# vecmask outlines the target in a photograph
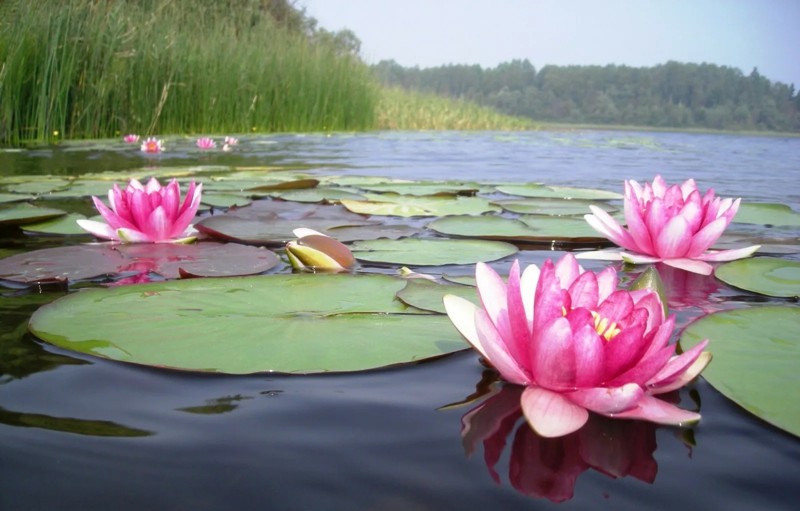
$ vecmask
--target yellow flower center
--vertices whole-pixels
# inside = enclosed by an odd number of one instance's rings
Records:
[[[594,321],[595,329],[597,333],[608,341],[610,341],[621,332],[621,329],[616,326],[618,325],[614,322],[609,323],[608,319],[601,316],[595,311],[591,311]]]

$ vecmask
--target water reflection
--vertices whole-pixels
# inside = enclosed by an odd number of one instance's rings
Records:
[[[48,415],[10,411],[0,407],[0,423],[12,426],[39,428],[49,430],[82,435],[104,437],[134,437],[151,436],[153,432],[130,427],[110,421],[81,419],[68,417],[57,417]]]
[[[519,492],[529,497],[546,498],[554,502],[563,502],[572,498],[578,477],[590,468],[612,478],[632,477],[651,485],[656,478],[657,464],[653,456],[656,449],[656,425],[649,422],[611,419],[593,414],[583,428],[567,436],[556,438],[544,438],[537,435],[523,418],[520,403],[523,386],[506,385],[462,417],[462,442],[467,456],[474,454],[479,443],[483,443],[484,459],[491,477],[498,485],[502,482],[497,467],[511,434],[515,429],[508,464],[508,482]]]

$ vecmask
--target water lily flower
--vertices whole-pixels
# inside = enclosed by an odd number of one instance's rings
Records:
[[[196,140],[196,146],[202,150],[207,150],[216,148],[216,142],[211,138],[206,137],[202,137]]]
[[[299,239],[295,241],[291,241],[286,244],[286,253],[293,268],[299,270],[306,270],[315,271],[319,270],[340,271],[351,268],[355,263],[354,257],[349,248],[337,240],[314,230],[305,228],[299,228],[292,231]]]
[[[159,153],[163,151],[164,147],[162,141],[153,137],[149,137],[142,143],[141,147],[141,151],[147,153]]]
[[[110,208],[96,197],[92,196],[95,206],[107,223],[85,219],[81,219],[77,221],[80,226],[98,238],[124,242],[147,242],[190,241],[195,232],[191,225],[200,203],[202,184],[190,183],[183,204],[177,180],[172,179],[167,186],[162,186],[154,177],[145,186],[136,179],[132,179],[123,191],[115,184],[108,194]]]
[[[139,135],[135,134],[128,134],[123,137],[123,141],[126,143],[131,144],[139,143],[138,142],[140,138]]]
[[[666,317],[658,292],[648,288],[633,291],[617,290],[619,279],[613,266],[598,273],[585,271],[569,253],[555,263],[547,259],[541,269],[530,264],[521,275],[518,261],[513,264],[506,284],[487,264],[478,263],[475,271],[481,307],[455,295],[445,295],[444,303],[448,316],[463,336],[508,382],[525,386],[520,402],[526,419],[540,436],[559,437],[579,429],[587,422],[590,411],[609,417],[641,419],[663,424],[680,425],[699,421],[699,414],[681,409],[653,396],[681,387],[698,375],[710,360],[710,353],[704,351],[707,339],[680,355],[675,355],[675,345],[668,342],[675,326],[675,316]]]
[[[618,255],[625,261],[636,264],[662,261],[671,266],[710,276],[714,268],[706,261],[729,261],[750,256],[758,249],[758,245],[740,249],[713,251],[709,249],[719,238],[735,216],[741,199],[717,198],[712,188],[702,195],[692,178],[679,185],[668,186],[659,174],[653,181],[642,186],[634,180],[625,181],[624,212],[627,230],[606,212],[595,206],[590,206],[591,214],[585,215],[585,219],[594,229],[627,251]]]
[[[238,144],[239,142],[237,138],[229,136],[226,136],[223,145],[222,150],[226,152],[231,151],[232,147]]]

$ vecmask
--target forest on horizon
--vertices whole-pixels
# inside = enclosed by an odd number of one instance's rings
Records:
[[[382,84],[469,100],[509,115],[525,117],[541,122],[643,126],[663,128],[687,128],[750,131],[800,132],[800,96],[793,85],[770,81],[755,69],[748,75],[735,68],[706,63],[698,64],[671,61],[651,67],[632,67],[623,65],[545,66],[538,70],[526,59],[502,63],[493,68],[483,68],[479,65],[452,64],[428,68],[404,67],[391,60],[385,60],[370,66]]]

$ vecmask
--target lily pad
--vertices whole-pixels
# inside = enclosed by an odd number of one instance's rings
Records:
[[[49,193],[66,187],[70,185],[72,180],[46,176],[32,176],[29,181],[9,185],[5,187],[7,191],[18,193],[41,195]]]
[[[368,201],[341,200],[341,204],[354,213],[370,215],[382,215],[408,217],[421,216],[476,215],[491,212],[500,212],[502,208],[492,205],[488,200],[477,197],[418,197],[407,195],[381,194],[366,194]]]
[[[356,192],[349,189],[326,187],[316,187],[318,188],[303,190],[292,190],[279,193],[272,195],[284,200],[289,201],[308,203],[335,202],[339,202],[343,199],[354,200],[365,200],[364,196]]]
[[[87,218],[83,215],[75,213],[74,212],[48,220],[24,225],[23,231],[44,234],[67,235],[88,235],[88,233],[77,224],[76,220]]]
[[[485,262],[500,259],[515,254],[518,250],[514,245],[497,241],[473,240],[453,240],[405,238],[398,240],[389,240],[381,239],[354,242],[350,247],[356,259],[375,263],[384,263],[423,266],[434,266],[454,264],[473,264],[481,261]]]
[[[800,307],[761,306],[720,312],[703,317],[689,325],[684,331],[680,342],[683,349],[688,349],[704,339],[710,339],[709,349],[714,353],[714,361],[703,371],[703,377],[721,393],[758,417],[795,435],[800,436],[800,400],[796,399],[800,391]]]
[[[318,275],[298,274],[220,279],[196,279],[86,291],[69,295],[37,310],[29,322],[29,330],[39,338],[66,349],[125,362],[185,370],[239,374],[266,372],[311,373],[359,371],[419,361],[461,350],[467,347],[446,316],[416,313],[393,296],[406,284],[404,280],[383,275]]]
[[[351,222],[335,219],[310,218],[302,219],[290,219],[278,218],[266,221],[258,220],[251,220],[231,215],[219,215],[206,218],[194,225],[197,230],[207,235],[218,239],[254,245],[278,246],[296,238],[292,231],[301,226],[325,233],[327,229],[352,225],[365,225],[367,222]]]
[[[720,266],[715,271],[715,276],[724,282],[735,287],[770,296],[781,297],[800,297],[800,262],[771,257],[755,257],[730,262]]]
[[[509,212],[525,214],[557,216],[581,216],[590,212],[589,206],[593,205],[611,213],[618,210],[606,203],[600,201],[580,200],[556,199],[527,199],[525,200],[501,200],[492,202]]]
[[[551,198],[570,199],[594,199],[599,200],[622,199],[623,195],[618,193],[599,189],[581,188],[558,186],[547,186],[539,184],[509,184],[507,185],[499,185],[495,188],[503,193],[525,197]]]
[[[454,216],[437,219],[429,224],[428,228],[445,235],[452,236],[513,241],[545,242],[556,241],[585,242],[596,242],[601,243],[605,241],[582,219],[566,217],[549,217],[536,215],[513,219],[496,216]]]
[[[776,203],[751,203],[745,202],[740,205],[733,222],[763,225],[788,226],[800,226],[800,213],[793,210],[787,205]]]
[[[405,303],[411,306],[421,309],[443,314],[446,313],[443,303],[443,297],[448,294],[456,295],[471,301],[477,305],[480,304],[476,288],[471,286],[463,285],[455,285],[439,284],[426,279],[409,279],[405,287],[397,293],[397,297]]]
[[[21,194],[13,193],[4,193],[0,192],[0,203],[4,203],[19,202],[30,200],[35,197],[32,195]]]
[[[229,208],[235,206],[239,207],[246,206],[252,203],[252,200],[244,196],[228,193],[215,193],[203,193],[201,199],[201,203],[208,206],[219,208]]]
[[[66,214],[66,212],[58,209],[33,206],[32,204],[22,203],[0,209],[0,225],[22,225],[39,222],[54,218]]]
[[[128,262],[120,253],[112,249],[109,244],[99,244],[97,245],[80,245],[51,248],[21,253],[0,260],[0,279],[20,283],[27,284],[51,280],[75,281],[115,273]]]
[[[477,183],[447,182],[414,182],[410,183],[384,183],[366,184],[356,185],[361,189],[373,192],[384,193],[389,193],[416,196],[473,196],[479,191],[480,187]]]

